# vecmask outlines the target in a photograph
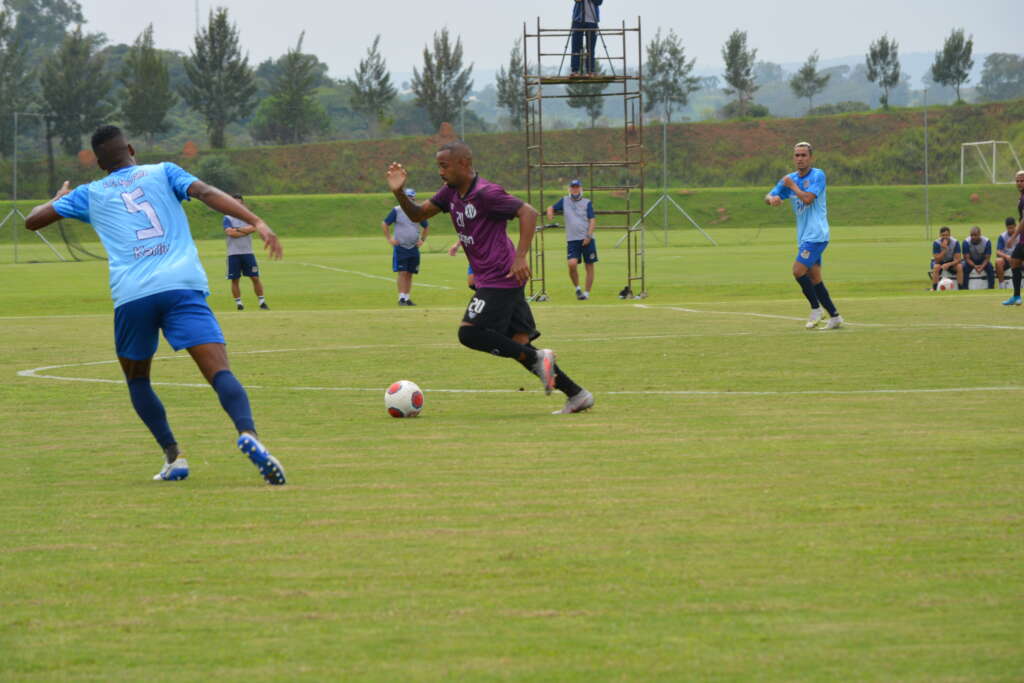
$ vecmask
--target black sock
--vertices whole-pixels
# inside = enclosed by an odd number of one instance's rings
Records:
[[[576,384],[562,371],[560,367],[556,364],[554,368],[555,372],[555,388],[563,393],[570,398],[580,392],[582,388]]]
[[[815,292],[818,299],[821,304],[826,310],[830,316],[835,317],[838,313],[823,282],[820,282],[815,285]]]
[[[1020,296],[1021,291],[1022,275],[1024,275],[1021,268],[1014,268],[1012,274],[1012,279],[1014,290],[1014,296]]]
[[[816,309],[820,307],[820,305],[815,291],[815,287],[810,278],[809,274],[805,273],[804,275],[796,278],[797,283],[799,284],[812,309]]]
[[[536,360],[536,353],[534,349],[520,344],[510,338],[493,331],[473,325],[464,325],[459,328],[458,336],[460,343],[469,348],[516,360],[530,368]]]
[[[555,377],[555,388],[563,393],[570,398],[580,392],[583,388],[573,382],[556,363],[554,367]],[[532,364],[523,363],[524,367],[532,373]],[[530,349],[537,350],[531,343],[526,345]]]

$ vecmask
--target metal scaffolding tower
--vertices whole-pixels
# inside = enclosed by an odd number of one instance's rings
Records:
[[[555,182],[563,192],[567,174],[584,180],[586,193],[593,201],[595,193],[602,193],[603,200],[595,203],[595,207],[619,204],[616,208],[594,209],[598,217],[597,229],[603,232],[620,231],[627,250],[627,268],[623,298],[646,298],[644,219],[644,168],[642,66],[643,49],[640,17],[634,27],[621,26],[592,29],[542,28],[538,17],[534,33],[524,24],[524,78],[527,184],[528,201],[543,212],[550,202],[545,201],[545,194],[551,196]],[[623,115],[622,135],[605,129],[606,134],[614,136],[611,158],[593,158],[582,145],[565,159],[545,151],[544,101],[575,98],[570,89],[585,90],[591,85],[591,96],[621,100]],[[544,235],[551,227],[539,228],[531,252],[529,294],[532,301],[547,301]],[[573,55],[570,48],[573,31],[596,32],[594,62],[599,66],[592,75],[569,74],[565,68],[567,58],[578,57],[581,65],[587,63],[587,39],[582,40],[584,53]],[[635,63],[631,63],[630,54],[635,54]]]

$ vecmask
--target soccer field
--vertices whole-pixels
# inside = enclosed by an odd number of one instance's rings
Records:
[[[388,248],[381,238],[284,239],[285,261],[261,263],[271,311],[257,311],[248,281],[241,283],[249,310],[236,312],[223,279],[223,241],[200,243],[235,372],[249,390],[261,436],[288,471],[289,485],[272,489],[235,448],[231,424],[187,355],[161,345],[152,375],[193,473],[185,482],[152,482],[162,456],[132,409],[114,357],[105,263],[1,265],[0,357],[0,507],[6,527],[0,545],[0,679],[5,680],[623,680],[1019,680],[1024,673],[1024,468],[1018,412],[1024,393],[1019,354],[1024,308],[1000,306],[1006,291],[928,293],[924,274],[930,249],[919,227],[838,228],[825,258],[824,275],[847,326],[831,332],[804,330],[807,306],[791,276],[793,228],[720,231],[721,248],[709,247],[695,231],[672,233],[670,248],[649,239],[649,298],[620,302],[625,254],[603,235],[593,300],[574,301],[556,238],[548,242],[550,302],[534,305],[544,345],[555,349],[566,372],[597,396],[592,412],[553,417],[562,402],[513,362],[461,348],[454,333],[466,302],[465,261],[439,251],[453,240],[447,225],[432,235],[412,292],[417,308],[397,308]],[[414,379],[427,393],[422,417],[395,421],[383,411],[383,389],[396,379]]]

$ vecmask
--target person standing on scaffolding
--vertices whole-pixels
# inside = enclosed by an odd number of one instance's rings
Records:
[[[600,8],[604,0],[575,0],[572,16],[571,55],[571,77],[578,77],[583,75],[592,76],[596,73],[595,62],[595,53],[598,24],[600,20]],[[586,51],[582,48],[586,40]],[[581,71],[581,55],[583,58]]]

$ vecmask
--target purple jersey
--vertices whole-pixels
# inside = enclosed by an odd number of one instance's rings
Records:
[[[486,180],[478,175],[473,181],[465,197],[460,196],[456,190],[445,185],[429,200],[446,213],[450,213],[452,221],[476,279],[476,286],[482,288],[515,288],[521,286],[514,277],[507,277],[514,261],[516,250],[507,233],[507,222],[515,216],[524,202],[508,193],[499,185]]]

